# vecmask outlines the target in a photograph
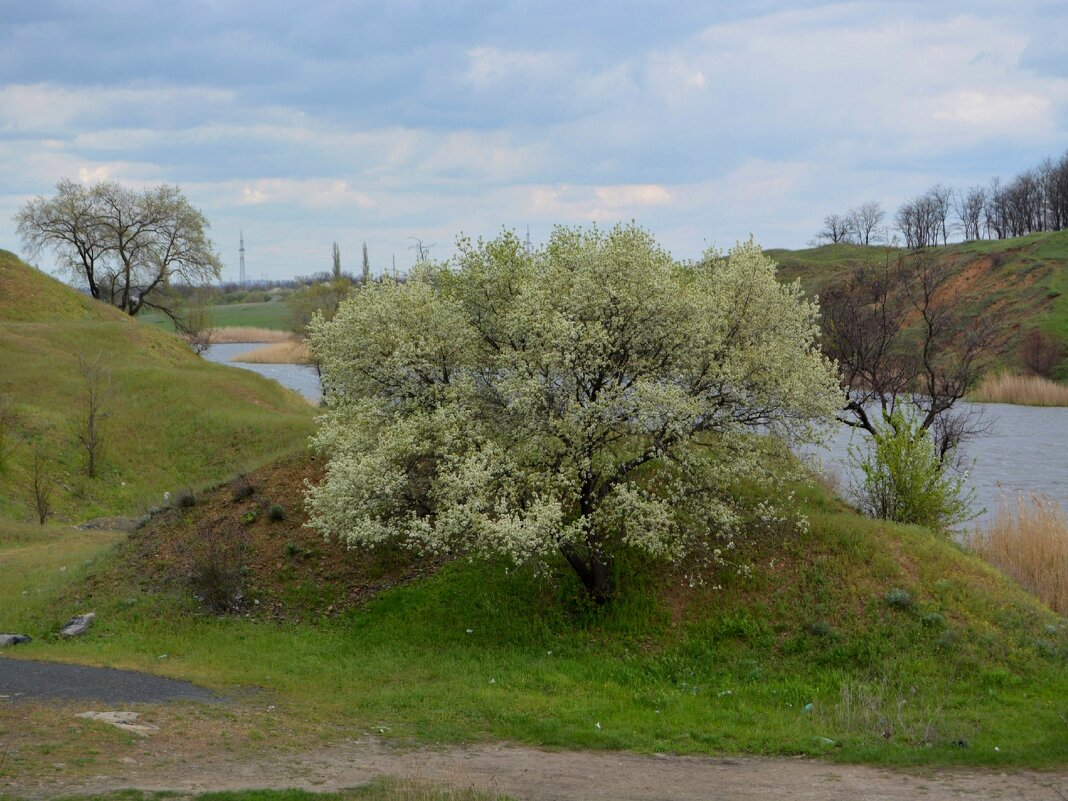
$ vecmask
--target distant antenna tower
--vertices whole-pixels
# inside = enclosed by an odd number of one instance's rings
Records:
[[[532,242],[531,244],[529,225],[526,228],[525,249],[528,256],[531,252],[532,248]]]
[[[246,283],[245,247],[243,240],[243,232],[240,233],[240,242],[239,253],[240,257],[239,264],[240,264],[239,271],[239,282],[243,287]]]

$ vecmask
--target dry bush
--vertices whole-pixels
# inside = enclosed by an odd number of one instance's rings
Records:
[[[287,341],[264,346],[248,352],[237,355],[231,360],[237,362],[263,364],[309,364],[312,360],[312,356],[307,344],[302,341]]]
[[[1020,351],[1020,357],[1025,366],[1034,373],[1040,376],[1049,377],[1054,369],[1064,358],[1064,350],[1058,339],[1050,334],[1033,328],[1022,340]]]
[[[972,396],[972,400],[982,403],[1007,403],[1037,406],[1068,406],[1068,387],[1040,376],[1022,376],[1003,373],[987,375]]]
[[[294,335],[289,332],[265,328],[241,326],[215,328],[211,333],[211,344],[244,343],[273,343],[290,341]]]
[[[1059,502],[1047,495],[1018,496],[1014,504],[1006,502],[999,505],[993,522],[973,535],[970,545],[976,553],[1011,577],[1060,615],[1068,615],[1068,518]]]
[[[243,535],[210,529],[202,531],[191,553],[190,582],[193,593],[207,610],[220,615],[240,609],[243,599],[245,564],[248,547]]]

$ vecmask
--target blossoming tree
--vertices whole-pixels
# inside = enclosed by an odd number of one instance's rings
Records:
[[[816,347],[817,309],[795,285],[778,284],[772,264],[752,242],[738,246],[725,258],[709,252],[698,264],[679,265],[642,229],[632,225],[609,230],[557,228],[544,248],[529,254],[511,232],[489,242],[461,240],[453,265],[424,265],[403,283],[385,281],[358,290],[331,321],[311,324],[311,347],[322,366],[325,411],[314,443],[329,457],[324,481],[307,489],[311,526],[363,548],[395,540],[429,553],[501,554],[518,563],[542,560],[561,552],[593,597],[604,600],[612,590],[613,560],[625,546],[666,561],[720,554],[739,517],[727,489],[734,481],[761,472],[757,433],[812,440],[843,404],[835,369]]]

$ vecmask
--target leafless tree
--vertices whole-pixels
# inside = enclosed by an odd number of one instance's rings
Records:
[[[816,242],[836,244],[849,241],[851,231],[850,222],[848,215],[831,214],[824,217],[824,227],[817,233]]]
[[[155,309],[171,317],[173,309],[165,302],[168,286],[178,283],[199,284],[219,278],[222,265],[207,232],[209,225],[202,213],[191,205],[177,187],[163,185],[137,192],[114,182],[101,182],[88,187],[67,180],[57,183],[57,194],[50,198],[40,196],[26,203],[15,216],[18,231],[27,249],[36,254],[46,248],[53,250],[61,263],[77,280],[84,281],[91,295],[136,316],[143,308]]]
[[[880,240],[882,231],[880,227],[885,217],[885,212],[878,201],[870,201],[850,210],[847,215],[849,229],[851,238],[859,244],[864,245],[871,245]]]
[[[981,235],[981,230],[983,211],[987,201],[985,188],[977,186],[964,191],[957,192],[954,197],[954,210],[966,241],[978,240]]]
[[[35,443],[32,453],[32,459],[28,476],[28,486],[32,508],[40,525],[44,525],[52,515],[51,498],[54,484],[48,470],[47,461],[43,454],[40,443]]]
[[[963,305],[948,288],[953,270],[941,260],[915,253],[892,262],[889,254],[881,266],[857,266],[843,282],[820,293],[824,351],[839,363],[848,401],[839,418],[845,423],[874,435],[900,404],[908,402],[920,413],[922,428],[930,431],[942,460],[970,436],[985,430],[977,413],[954,408],[980,376],[982,360],[993,347],[991,328],[965,312]]]
[[[949,227],[947,222],[951,208],[953,193],[951,188],[941,184],[936,184],[927,191],[925,197],[932,220],[936,227],[935,234],[935,240],[930,244],[937,244],[937,234],[941,233],[942,245],[948,244]]]
[[[79,409],[73,422],[73,426],[75,438],[86,454],[86,476],[96,479],[100,460],[104,446],[104,422],[110,416],[107,408],[110,392],[110,370],[102,364],[102,353],[91,359],[80,353],[77,355],[79,375],[82,381],[82,386]]]
[[[408,248],[416,251],[416,259],[418,263],[426,262],[429,257],[429,251],[436,243],[425,244],[420,238],[414,237],[408,237],[416,243]]]
[[[904,203],[898,210],[895,220],[897,229],[901,232],[907,248],[915,250],[937,245],[940,226],[937,206],[929,195],[924,195]]]
[[[1064,359],[1064,350],[1057,338],[1045,332],[1033,328],[1023,338],[1020,349],[1021,360],[1025,366],[1035,374],[1049,378],[1054,368]]]

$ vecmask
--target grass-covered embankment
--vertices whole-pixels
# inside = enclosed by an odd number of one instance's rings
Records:
[[[1036,329],[1052,337],[1062,348],[1062,360],[1052,373],[1058,381],[1068,380],[1068,231],[1040,233],[1004,240],[983,240],[926,248],[921,257],[948,262],[954,275],[947,289],[967,310],[984,314],[985,325],[995,327],[998,335],[997,350],[992,367],[1016,373],[1026,372],[1021,360],[1021,345],[1028,332]],[[782,280],[800,280],[806,291],[817,294],[826,287],[844,279],[850,270],[861,264],[879,265],[905,256],[909,252],[901,248],[839,244],[801,250],[769,250],[766,254],[778,263]]]
[[[814,487],[802,490],[801,506],[812,522],[808,532],[776,527],[753,530],[747,550],[753,575],[709,577],[723,588],[690,588],[676,575],[653,573],[634,563],[622,567],[619,598],[600,609],[586,604],[576,582],[558,564],[550,577],[481,562],[452,562],[429,574],[346,604],[347,589],[368,585],[397,566],[358,555],[333,598],[295,592],[307,577],[331,572],[344,551],[318,543],[290,502],[280,522],[262,514],[282,498],[285,466],[255,475],[257,493],[239,500],[227,486],[148,526],[92,571],[92,576],[20,612],[18,622],[42,638],[17,652],[23,656],[129,667],[190,679],[231,694],[262,687],[282,729],[362,734],[434,743],[505,739],[554,747],[705,753],[807,754],[888,764],[961,764],[1048,767],[1068,764],[1068,635],[1063,621],[985,563],[931,532],[862,519]],[[193,599],[179,553],[206,527],[249,526],[248,617],[206,615]],[[93,632],[76,642],[55,642],[47,636],[66,615],[90,607],[100,614]],[[150,571],[139,584],[139,559],[169,560],[175,571],[169,583]]]
[[[251,372],[212,364],[200,358],[174,336],[131,319],[114,309],[80,294],[19,261],[14,255],[0,250],[0,401],[5,419],[0,487],[0,517],[31,519],[29,482],[34,448],[39,445],[55,515],[62,519],[133,513],[160,502],[163,492],[206,485],[300,446],[313,427],[313,410],[296,394]],[[100,474],[93,480],[84,475],[85,453],[78,445],[76,433],[86,393],[78,355],[104,368]]]

